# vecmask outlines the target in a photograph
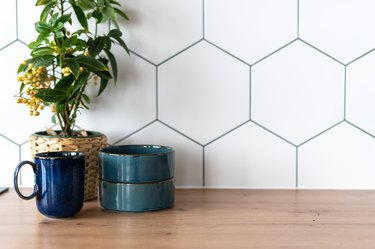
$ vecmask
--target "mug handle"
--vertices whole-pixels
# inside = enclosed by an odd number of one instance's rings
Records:
[[[18,176],[22,166],[27,164],[31,166],[33,170],[33,171],[35,175],[38,169],[37,165],[33,162],[29,161],[21,161],[17,166],[14,173],[14,186],[15,190],[19,197],[25,200],[29,200],[35,197],[38,193],[38,186],[35,182],[33,193],[28,196],[24,196],[19,189],[18,180]]]

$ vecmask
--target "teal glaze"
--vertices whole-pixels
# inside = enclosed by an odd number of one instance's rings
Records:
[[[172,148],[158,145],[122,145],[118,146],[112,146],[104,148],[99,151],[100,165],[100,178],[104,180],[112,182],[131,183],[138,183],[163,181],[174,177],[174,165],[175,153]]]
[[[169,180],[151,183],[116,183],[100,180],[99,193],[100,204],[102,208],[115,211],[130,212],[136,212],[153,211],[172,207],[174,203],[174,186],[173,179],[169,179]]]

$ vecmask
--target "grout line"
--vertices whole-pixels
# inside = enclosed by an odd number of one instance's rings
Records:
[[[158,66],[156,64],[151,61],[147,59],[141,55],[131,50],[129,50],[131,54],[132,54],[140,58],[154,66]]]
[[[205,146],[203,145],[197,141],[181,132],[169,125],[161,120],[157,119],[159,120],[156,120],[165,126],[169,128],[179,134],[190,140],[195,143],[201,146]]]
[[[155,105],[156,109],[156,119],[159,119],[159,66],[156,66],[155,76],[156,78],[155,77],[155,82],[156,86],[155,84],[156,90],[155,88],[156,96],[156,101]]]
[[[252,64],[250,65],[253,66],[259,63],[273,55],[278,52],[290,45],[300,39],[298,38],[296,38],[282,46],[274,51],[268,54],[260,59],[256,61]]]
[[[164,60],[155,66],[159,66],[169,61],[179,55],[193,47],[205,39],[202,38],[188,46],[175,54]]]
[[[250,120],[250,119],[238,125],[224,133],[220,135],[214,139],[204,145],[205,146],[207,146],[211,144],[225,136],[237,129],[246,124],[251,121]]]
[[[18,156],[19,160],[17,161],[21,162],[22,155],[21,150],[21,145],[18,145]],[[19,174],[20,180],[20,184],[22,187],[23,183],[22,169]]]
[[[296,147],[296,158],[295,173],[295,188],[298,188],[299,182],[298,183],[299,177],[299,172],[298,161],[299,163],[298,156],[299,147]]]
[[[206,19],[205,21],[206,15],[205,0],[202,0],[202,35],[203,39],[205,39],[205,35],[206,31],[205,27],[206,25]]]
[[[298,146],[280,135],[272,131],[253,120],[249,120],[253,123],[263,129],[276,136],[282,140],[295,147],[296,146]]]
[[[211,45],[215,47],[225,53],[239,61],[249,66],[252,66],[249,63],[243,60],[229,52],[219,46],[212,42],[206,39],[203,40],[205,41]]]
[[[300,35],[300,2],[301,1],[297,0],[297,35],[298,39]]]
[[[351,122],[347,120],[343,121],[345,122],[357,129],[368,135],[373,138],[375,138],[375,135],[374,135],[367,131],[363,129]]]
[[[158,121],[156,119],[152,121],[145,125],[134,131],[128,135],[124,137],[113,143],[111,144],[115,145],[122,142],[123,141],[137,133],[151,125],[156,122]]]
[[[206,185],[206,177],[205,170],[206,172],[205,163],[205,146],[202,146],[202,187],[205,187]]]
[[[344,122],[346,121],[344,120],[342,120],[337,123],[326,129],[315,135],[311,137],[305,141],[299,144],[298,147],[301,146],[302,146],[307,143],[323,134],[339,125]]]
[[[249,120],[251,120],[252,112],[252,68],[250,65],[249,70],[249,106],[248,104],[249,110]]]
[[[17,42],[17,40],[15,40],[11,42],[3,47],[0,48],[0,52],[1,51],[9,47],[13,44]]]
[[[345,64],[337,59],[333,57],[325,52],[321,50],[309,43],[302,39],[298,38],[298,40],[299,40],[312,48],[326,56],[331,59],[344,66],[345,66]]]
[[[3,139],[7,140],[12,143],[18,146],[19,146],[19,144],[11,139],[1,134],[0,133],[0,137],[5,138]]]
[[[343,109],[343,115],[345,121],[346,119],[346,113],[347,109],[346,111],[347,101],[347,66],[345,66],[344,69],[344,100],[343,107],[344,111]]]
[[[375,51],[375,48],[374,48],[370,50],[356,58],[351,61],[347,63],[346,62],[346,66],[351,64],[362,58]]]
[[[28,46],[29,45],[25,42],[19,39],[15,40],[26,46],[27,48]]]
[[[18,8],[18,0],[15,0],[16,13],[14,14],[16,14],[15,19],[16,17],[16,38],[18,41],[19,37],[19,24],[18,19],[19,21]]]

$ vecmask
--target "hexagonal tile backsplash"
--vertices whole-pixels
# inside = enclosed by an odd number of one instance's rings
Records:
[[[341,1],[305,0],[186,0],[182,1],[162,0],[122,0],[124,9],[128,11],[131,21],[121,24],[131,51],[130,57],[118,50],[120,74],[117,86],[112,85],[105,94],[92,100],[92,109],[82,113],[78,125],[83,128],[101,131],[107,134],[111,144],[145,143],[172,146],[176,151],[176,186],[181,187],[238,188],[375,188],[375,110],[374,106],[375,84],[375,35],[372,31],[375,18],[372,10],[375,6],[374,1],[356,0]],[[18,64],[28,53],[26,44],[35,38],[34,23],[37,19],[39,11],[32,0],[4,0],[3,12],[0,18],[0,64],[2,71],[2,89],[0,93],[0,146],[1,150],[0,185],[11,186],[13,170],[20,160],[30,159],[27,147],[29,133],[51,126],[49,114],[45,113],[39,118],[30,118],[26,109],[15,104],[14,96],[19,88],[15,80]],[[32,174],[27,170],[22,174],[24,186],[32,186]]]

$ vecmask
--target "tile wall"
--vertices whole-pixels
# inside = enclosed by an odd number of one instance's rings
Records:
[[[120,73],[119,82],[98,98],[94,98],[90,111],[82,112],[78,125],[86,129],[101,131],[107,135],[111,144],[161,144],[174,147],[176,151],[176,183],[177,187],[238,188],[254,188],[375,189],[375,12],[375,1],[364,0],[127,0],[122,3],[131,20],[121,24],[131,51],[130,57],[118,50]],[[35,38],[33,24],[38,18],[40,9],[30,0],[2,0],[2,14],[0,18],[0,63],[2,83],[0,94],[0,150],[0,185],[11,185],[13,170],[18,161],[30,158],[27,141],[30,133],[51,126],[49,111],[37,118],[29,117],[25,108],[15,104],[14,96],[19,88],[15,79],[17,66],[29,53],[26,45]],[[33,185],[30,171],[24,171],[22,183],[26,186]],[[93,92],[97,86],[93,86],[88,90]]]

